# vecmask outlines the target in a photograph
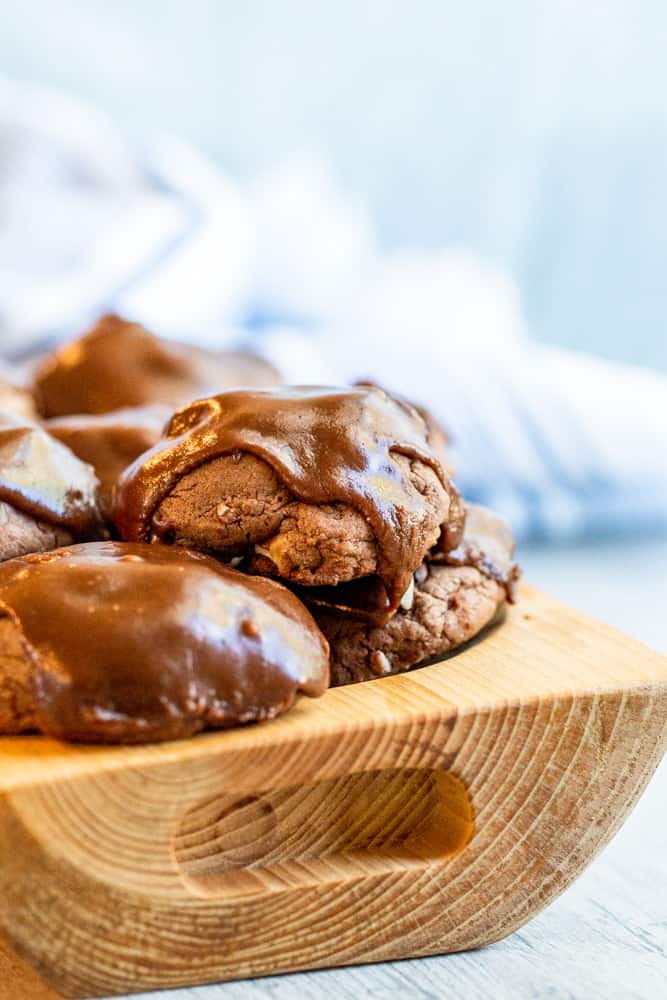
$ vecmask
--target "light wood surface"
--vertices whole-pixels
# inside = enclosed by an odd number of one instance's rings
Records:
[[[632,812],[619,831],[575,882],[523,928],[490,946],[471,951],[420,958],[324,969],[132,995],[143,1000],[318,1000],[330,996],[338,1000],[392,1000],[396,997],[423,1000],[463,997],[467,1000],[622,1000],[655,1000],[664,996],[667,977],[667,879],[667,760],[665,756]],[[667,539],[649,537],[524,546],[520,556],[527,576],[544,590],[667,655],[667,573]]]
[[[26,961],[17,955],[4,936],[0,934],[0,1000],[62,1000],[62,996],[46,984]]]
[[[69,747],[36,738],[5,738],[0,746],[0,924],[16,946],[67,996],[100,994],[463,949],[497,940],[521,925],[570,883],[623,821],[664,751],[667,734],[667,660],[639,644],[527,588],[521,603],[493,633],[440,666],[330,692],[318,702],[302,701],[293,713],[269,725],[155,747],[110,749]]]

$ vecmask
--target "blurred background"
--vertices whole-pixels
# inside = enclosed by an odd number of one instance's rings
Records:
[[[94,102],[136,133],[158,128],[184,137],[242,182],[300,150],[321,154],[343,192],[367,211],[378,239],[385,248],[462,247],[507,270],[520,288],[522,306],[532,335],[548,342],[584,348],[608,357],[667,368],[665,260],[667,256],[667,125],[664,112],[667,6],[659,0],[608,0],[583,4],[574,0],[453,3],[448,0],[339,0],[335,4],[297,0],[230,2],[215,0],[67,0],[4,0],[0,48],[0,67],[12,78],[49,85]]]
[[[0,49],[0,348],[9,359],[82,330],[101,309],[115,308],[168,336],[214,344],[248,343],[272,356],[293,380],[343,379],[371,375],[428,403],[454,432],[461,480],[468,494],[499,507],[513,523],[531,579],[660,646],[667,643],[655,606],[664,601],[667,509],[666,395],[667,123],[664,110],[667,6],[659,0],[453,3],[448,0],[341,0],[337,2],[186,0],[4,0]]]

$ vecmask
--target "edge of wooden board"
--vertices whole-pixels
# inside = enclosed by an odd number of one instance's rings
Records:
[[[0,790],[7,791],[32,783],[123,767],[142,767],[163,761],[188,760],[220,750],[229,753],[302,738],[315,732],[342,732],[375,727],[379,715],[413,717],[432,713],[444,717],[483,711],[499,704],[525,703],[566,692],[588,693],[646,687],[667,687],[667,658],[643,644],[524,583],[518,604],[508,609],[506,619],[485,635],[442,661],[410,672],[330,690],[320,699],[301,698],[289,713],[267,724],[201,734],[185,741],[137,746],[92,746],[68,744],[34,735],[0,737]]]

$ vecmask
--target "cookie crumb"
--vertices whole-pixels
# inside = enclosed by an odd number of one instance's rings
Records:
[[[248,619],[243,619],[240,626],[242,634],[250,638],[258,638],[260,634],[260,631],[256,623]]]

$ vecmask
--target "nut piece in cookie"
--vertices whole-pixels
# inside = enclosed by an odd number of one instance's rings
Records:
[[[51,736],[79,741],[131,743],[187,737],[201,730],[269,719],[290,707],[299,692],[318,697],[328,685],[328,647],[311,616],[295,596],[276,582],[240,574],[203,555],[176,548],[99,541],[8,561],[0,567],[0,733],[36,729]]]
[[[93,467],[99,481],[98,499],[102,514],[106,521],[111,520],[112,491],[121,472],[139,456],[153,446],[158,441],[171,413],[170,409],[160,404],[149,406],[117,410],[102,414],[82,414],[59,417],[46,421],[44,425],[47,431],[69,448],[80,459]]]
[[[100,414],[123,408],[162,403],[173,408],[195,398],[236,385],[273,385],[280,381],[278,373],[267,361],[242,352],[230,351],[217,354],[198,348],[161,340],[143,327],[114,315],[107,315],[100,318],[88,333],[65,345],[41,361],[34,374],[34,393],[42,416],[49,417],[83,413]]]
[[[31,552],[44,551],[79,540],[101,537],[102,525],[96,495],[98,483],[92,468],[78,459],[69,449],[36,425],[5,415],[0,415],[0,561]]]
[[[502,519],[483,509],[470,505],[464,540],[455,564],[425,562],[415,575],[413,587],[396,615],[382,628],[340,614],[338,610],[324,606],[313,607],[313,613],[329,642],[331,650],[331,686],[367,680],[406,670],[427,659],[442,655],[470,640],[494,619],[512,591],[519,574],[513,559],[513,542],[507,525]],[[471,564],[459,563],[462,553],[470,553]]]
[[[277,577],[305,587],[335,586],[373,574],[381,579],[384,589],[380,605],[372,609],[385,621],[398,606],[414,572],[432,547],[452,548],[460,542],[462,523],[461,499],[426,440],[424,423],[417,413],[375,387],[332,388],[288,387],[271,390],[235,390],[189,404],[174,415],[162,440],[121,475],[115,495],[114,521],[124,539],[184,544],[227,559],[243,557],[243,570]]]

